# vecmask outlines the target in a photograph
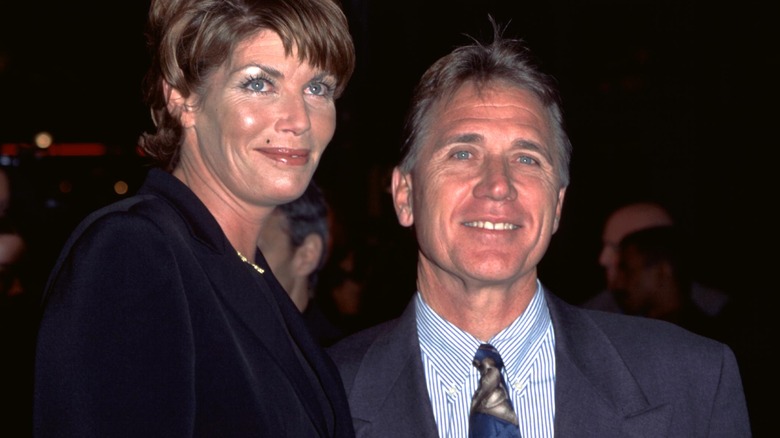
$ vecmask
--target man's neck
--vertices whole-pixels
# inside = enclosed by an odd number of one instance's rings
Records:
[[[436,313],[454,325],[483,341],[489,340],[496,334],[511,324],[524,312],[537,290],[538,286],[535,279],[531,285],[525,285],[521,288],[517,285],[513,288],[494,288],[447,290],[438,287],[420,284],[420,291],[423,299]]]

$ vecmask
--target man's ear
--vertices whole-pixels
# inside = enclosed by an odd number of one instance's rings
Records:
[[[163,90],[166,97],[166,105],[168,110],[174,117],[178,117],[183,127],[186,128],[193,126],[194,122],[194,116],[193,112],[194,106],[191,98],[185,98],[179,91],[179,90],[171,86],[167,81],[163,81]]]
[[[392,178],[392,193],[394,206],[399,222],[402,226],[409,227],[413,225],[414,221],[412,204],[413,206],[412,180],[411,173],[407,174],[403,173],[397,166],[393,171]]]
[[[560,220],[562,213],[562,207],[563,207],[566,190],[566,187],[561,187],[559,191],[555,214],[553,228],[552,233],[554,234],[557,230],[559,226]]]
[[[316,233],[311,233],[305,237],[301,245],[295,249],[295,253],[293,257],[293,271],[296,276],[306,278],[317,269],[323,250],[324,242],[320,235]]]

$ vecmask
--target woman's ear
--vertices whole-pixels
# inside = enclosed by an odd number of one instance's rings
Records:
[[[411,174],[403,174],[397,166],[393,171],[392,178],[392,193],[394,206],[400,225],[407,227],[412,226],[414,219],[412,207],[413,202],[412,191],[412,179]]]
[[[175,117],[179,118],[180,122],[184,128],[192,127],[194,123],[193,105],[190,98],[186,98],[181,94],[179,90],[171,86],[167,81],[163,81],[163,89],[166,99],[168,112]]]

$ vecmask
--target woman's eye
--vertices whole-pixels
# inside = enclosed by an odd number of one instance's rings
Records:
[[[332,95],[332,87],[327,84],[320,82],[313,82],[308,85],[307,90],[308,93],[313,95],[320,96],[328,96]]]
[[[245,82],[244,87],[250,91],[258,93],[268,92],[270,87],[270,83],[266,79],[258,78],[252,78]]]

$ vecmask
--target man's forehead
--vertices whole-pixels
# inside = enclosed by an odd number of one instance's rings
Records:
[[[659,226],[666,226],[673,225],[673,221],[669,214],[659,206],[648,204],[638,204],[622,208],[614,213],[608,221],[604,231],[605,240],[619,240],[631,233],[644,229]]]

